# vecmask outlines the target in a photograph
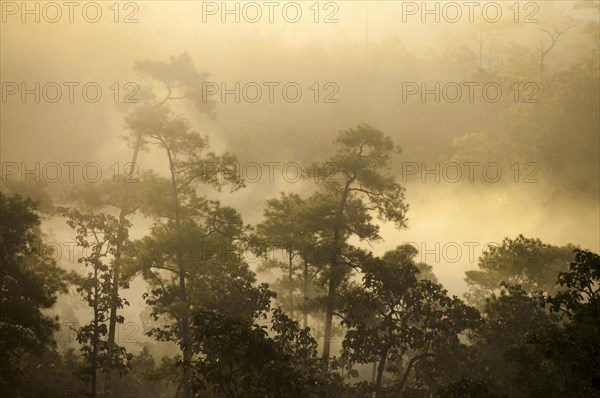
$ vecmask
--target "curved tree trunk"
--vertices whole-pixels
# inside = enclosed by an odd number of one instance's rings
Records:
[[[382,378],[384,371],[388,353],[390,348],[388,344],[382,351],[380,355],[380,360],[377,368],[377,372],[375,386],[375,398],[381,398],[381,390]]]
[[[399,391],[403,390],[409,375],[412,368],[418,360],[423,359],[423,358],[433,356],[432,354],[426,353],[425,354],[421,354],[414,357],[409,361],[406,368],[402,378],[399,384]]]

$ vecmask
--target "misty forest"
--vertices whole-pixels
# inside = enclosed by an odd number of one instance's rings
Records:
[[[478,2],[471,21],[465,3],[392,1],[276,2],[271,16],[263,2],[101,2],[102,19],[93,24],[75,7],[70,23],[65,5],[47,6],[42,2],[2,2],[2,147],[0,307],[0,396],[15,398],[198,398],[377,397],[426,398],[600,397],[600,163],[599,1]],[[292,6],[302,10],[296,19],[280,12]],[[490,3],[502,8],[502,17],[492,17]],[[89,99],[100,86],[103,98]]]

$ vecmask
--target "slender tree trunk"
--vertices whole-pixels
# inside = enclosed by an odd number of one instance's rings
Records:
[[[328,293],[326,305],[326,314],[324,330],[324,343],[322,356],[323,364],[322,372],[325,374],[329,371],[329,362],[331,341],[332,329],[332,324],[334,307],[335,303],[334,299],[335,295],[335,288],[336,290],[335,281],[333,275],[329,279]]]
[[[109,326],[107,344],[107,355],[109,360],[109,364],[112,364],[115,343],[117,316],[119,301],[120,265],[122,252],[122,248],[125,238],[124,224],[125,224],[126,209],[121,207],[119,217],[119,227],[116,245],[116,250],[114,259],[110,314],[109,319]],[[112,368],[108,368],[105,374],[104,381],[104,386],[105,396],[112,397],[112,377],[113,373]],[[128,179],[132,177],[136,169],[135,165],[141,144],[141,138],[138,138],[134,151],[132,162],[127,177]]]
[[[398,385],[399,391],[403,390],[406,383],[411,370],[417,361],[424,358],[433,356],[432,354],[426,353],[424,354],[420,354],[410,359],[410,360],[407,365],[405,370],[403,376]]]
[[[104,386],[105,396],[112,397],[112,367],[114,351],[116,331],[117,316],[117,312],[119,300],[120,266],[122,247],[124,239],[124,232],[123,232],[125,217],[123,210],[121,210],[119,217],[119,228],[116,247],[113,270],[113,277],[111,289],[111,303],[109,319],[109,326],[107,344],[107,355],[109,363],[109,369],[107,369],[104,378]]]
[[[303,269],[303,310],[302,308],[303,316],[303,328],[307,328],[308,324],[308,314],[306,306],[307,305],[308,295],[308,263],[306,259],[306,255],[303,258],[304,271]]]
[[[293,257],[293,253],[294,252],[290,251],[288,252],[289,262],[288,276],[289,278],[289,301],[290,313],[290,317],[293,318],[294,311],[293,310]]]
[[[179,298],[182,304],[183,312],[180,317],[181,327],[181,346],[183,361],[183,369],[182,382],[183,398],[191,398],[191,372],[190,363],[192,354],[191,351],[191,341],[189,327],[189,309],[187,301],[185,274],[185,270],[182,258],[181,253],[177,251],[176,256],[179,274]],[[175,165],[170,151],[167,147],[166,150],[168,156],[171,179],[172,192],[174,201],[175,220],[176,232],[180,234],[181,230],[180,208],[179,203],[178,192],[175,175]]]
[[[375,398],[380,398],[381,396],[381,390],[382,378],[384,371],[388,352],[390,348],[389,346],[386,346],[382,351],[380,355],[380,360],[377,368],[377,372],[375,388]]]
[[[95,267],[94,272],[95,283],[94,290],[94,302],[93,311],[94,315],[93,326],[92,348],[91,369],[91,398],[96,398],[97,394],[97,388],[98,348],[99,333],[98,320],[98,289],[97,285],[98,281],[98,274],[97,270],[96,265],[93,266]]]
[[[180,289],[180,299],[182,303],[186,303],[181,321],[181,338],[183,346],[182,348],[183,360],[183,376],[182,380],[183,388],[183,398],[191,398],[191,370],[190,366],[191,356],[191,345],[189,329],[189,317],[188,313],[185,280],[185,274],[182,266],[180,266],[180,273],[179,277]],[[180,260],[180,265],[183,265]]]
[[[349,193],[350,187],[354,180],[353,177],[346,182],[336,214],[336,220],[334,228],[333,241],[333,247],[331,259],[328,293],[326,305],[326,314],[324,330],[324,343],[322,357],[322,372],[324,375],[328,373],[332,330],[333,314],[335,306],[335,296],[338,282],[337,278],[339,270],[338,258],[340,254],[341,248],[340,242],[342,234],[342,219]]]

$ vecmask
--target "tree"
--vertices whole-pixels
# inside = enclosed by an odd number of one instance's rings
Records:
[[[172,392],[166,389],[167,385],[168,376],[162,372],[162,369],[158,367],[147,345],[145,345],[140,352],[132,357],[131,362],[131,372],[127,373],[124,377],[114,380],[113,393],[120,398],[126,398],[149,397],[156,398],[160,397],[173,396]],[[173,367],[170,369],[170,373],[174,372],[176,368],[173,363]]]
[[[288,195],[282,193],[280,199],[272,199],[267,201],[267,206],[264,212],[266,220],[257,226],[257,230],[263,239],[269,251],[271,248],[283,250],[287,261],[282,267],[287,276],[285,283],[287,290],[287,306],[288,312],[293,318],[293,312],[295,308],[294,292],[296,288],[294,281],[295,274],[298,268],[295,263],[294,259],[302,254],[302,245],[301,241],[305,234],[302,228],[298,215],[300,209],[304,202],[299,195],[293,194]],[[275,267],[279,263],[275,261]]]
[[[215,102],[211,100],[202,100],[202,86],[209,74],[197,72],[189,55],[185,52],[178,57],[171,57],[169,63],[148,61],[136,62],[136,69],[142,75],[159,82],[166,91],[163,98],[157,98],[150,86],[144,89],[144,105],[150,109],[159,108],[169,102],[186,99],[190,100],[198,112],[213,118]],[[121,270],[121,259],[126,232],[125,227],[127,221],[126,217],[136,212],[142,197],[136,196],[137,202],[129,200],[115,204],[119,211],[119,230],[116,245],[115,259],[113,263],[113,272],[111,308],[109,321],[108,342],[108,354],[109,358],[113,356],[115,342],[117,313],[119,298],[119,285]],[[125,176],[119,180],[123,182],[131,182],[138,169],[137,159],[138,154],[144,143],[144,132],[139,132],[131,143],[134,149],[131,162]],[[110,396],[112,392],[112,373],[109,369],[105,376],[106,393]]]
[[[520,285],[511,285],[503,282],[501,292],[488,298],[484,307],[482,324],[471,336],[474,351],[472,361],[475,365],[471,373],[472,378],[484,384],[492,391],[500,391],[509,396],[528,396],[528,391],[537,390],[539,395],[548,396],[558,389],[555,380],[560,380],[560,370],[545,361],[537,348],[530,340],[532,336],[548,327],[554,320],[543,307],[544,299],[536,294],[528,294]],[[524,379],[529,387],[523,388]]]
[[[418,279],[419,271],[410,257],[398,262],[397,253],[386,253],[388,261],[373,258],[363,263],[363,287],[355,290],[348,300],[348,306],[344,309],[343,322],[348,328],[344,342],[344,356],[354,363],[367,363],[379,360],[375,385],[375,397],[383,397],[382,380],[388,359],[398,362],[407,354],[410,358],[394,390],[399,394],[404,388],[411,372],[418,362],[435,363],[437,353],[440,349],[447,350],[449,346],[457,346],[461,344],[459,338],[462,332],[477,325],[479,314],[477,310],[466,305],[456,297],[449,298],[442,286],[427,279]]]
[[[0,391],[6,396],[19,396],[24,386],[19,381],[19,369],[27,360],[27,355],[40,356],[55,345],[53,335],[58,329],[57,319],[45,315],[42,311],[53,307],[59,294],[66,292],[66,273],[57,266],[52,256],[52,250],[44,241],[40,228],[40,218],[37,212],[37,203],[31,199],[23,198],[19,195],[9,196],[0,191],[0,244],[2,248],[0,274],[0,348],[2,355],[0,362]]]
[[[562,370],[562,385],[558,392],[562,397],[566,394],[577,396],[600,397],[600,255],[588,251],[576,249],[575,254],[575,261],[570,264],[568,271],[561,272],[558,278],[558,282],[562,288],[556,295],[546,298],[552,312],[558,313],[564,323],[548,328],[534,337],[533,341],[539,344],[546,359],[553,362]]]
[[[111,296],[107,343],[108,357],[112,357],[115,346],[116,328],[119,304],[119,289],[126,285],[126,281],[122,281],[122,257],[130,224],[128,218],[141,209],[145,214],[150,214],[161,205],[150,199],[165,190],[164,183],[151,172],[141,173],[137,161],[140,149],[145,145],[144,131],[139,131],[129,139],[133,151],[131,163],[126,164],[123,169],[118,171],[111,180],[105,180],[97,184],[89,184],[71,191],[66,201],[81,208],[110,213],[116,210],[119,223],[114,258],[110,265],[112,269]],[[138,112],[146,112],[151,113],[153,109],[164,109],[167,104],[186,99],[193,104],[196,112],[214,118],[214,100],[203,101],[201,88],[208,74],[197,72],[190,57],[186,52],[177,57],[171,57],[168,62],[143,61],[136,62],[135,69],[143,77],[150,80],[151,84],[140,89],[141,104],[131,112],[130,117]],[[112,396],[112,373],[110,369],[105,374],[105,395]]]
[[[309,329],[302,329],[279,309],[273,309],[269,326],[261,326],[248,319],[229,317],[210,311],[198,311],[194,316],[196,352],[204,354],[194,363],[198,376],[195,382],[195,387],[198,391],[207,390],[215,391],[215,397],[247,397],[251,398],[274,397],[307,397],[318,391],[321,387],[317,349],[317,343],[310,334]],[[267,300],[265,308],[257,307],[257,317],[266,317],[269,310]]]
[[[181,365],[189,378],[182,377],[180,388],[190,388],[189,382],[192,376],[190,365],[192,358],[191,343],[193,335],[190,331],[190,313],[193,308],[206,308],[246,318],[258,299],[253,288],[254,276],[242,259],[246,229],[238,213],[230,208],[221,208],[217,202],[210,202],[195,198],[182,209],[182,221],[178,227],[170,223],[156,223],[153,227],[151,234],[140,241],[136,261],[144,277],[150,284],[150,291],[143,295],[152,309],[152,317],[160,323],[149,331],[150,335],[161,341],[172,341],[178,343],[183,355]]]
[[[156,104],[143,104],[128,115],[125,122],[131,133],[131,142],[135,143],[135,148],[146,149],[150,145],[156,146],[164,151],[168,162],[170,192],[165,196],[166,202],[163,208],[156,208],[155,218],[165,220],[165,227],[172,230],[175,235],[183,234],[184,219],[191,215],[186,212],[186,206],[195,201],[194,189],[200,183],[205,183],[219,189],[230,182],[233,191],[244,185],[239,176],[235,172],[235,157],[229,154],[218,156],[213,153],[204,153],[208,148],[208,139],[201,136],[193,130],[191,124],[182,116],[176,114],[163,102]],[[183,373],[182,384],[184,398],[190,398],[191,394],[189,382],[191,377],[189,365],[191,357],[191,341],[189,331],[189,306],[186,288],[186,273],[182,249],[178,248],[175,253],[175,269],[178,275],[178,291],[176,299],[181,309],[176,318],[179,325],[179,341],[183,356]],[[178,84],[177,74],[172,75],[170,69],[161,64],[145,63],[145,67],[153,72],[157,77],[165,80],[169,96]],[[203,75],[198,75],[188,61],[178,64],[177,70],[183,74],[181,79],[203,80]],[[196,100],[198,92],[194,91]]]
[[[520,287],[503,283],[503,290],[499,296],[493,296],[487,301],[484,322],[473,336],[475,355],[472,361],[475,365],[470,376],[493,391],[501,391],[508,396],[542,396],[549,397],[580,396],[593,397],[600,396],[600,376],[598,372],[600,361],[600,309],[598,304],[600,272],[600,259],[597,254],[577,249],[574,262],[570,264],[568,271],[561,272],[557,278],[560,287],[556,294],[543,293],[529,294]]]
[[[371,223],[370,211],[376,212],[381,221],[392,221],[399,229],[406,226],[405,214],[408,207],[404,202],[404,190],[395,180],[394,176],[389,173],[389,165],[392,155],[399,152],[389,137],[385,136],[382,132],[367,125],[361,125],[356,128],[340,132],[336,140],[336,153],[327,163],[313,167],[310,174],[323,189],[323,194],[330,197],[329,203],[335,204],[331,216],[331,229],[327,235],[329,260],[323,355],[323,372],[328,373],[333,318],[336,305],[336,291],[348,270],[344,265],[349,265],[343,256],[347,248],[346,242],[352,234],[364,240],[375,240],[379,238],[377,226]]]
[[[387,251],[382,258],[386,263],[394,263],[398,264],[409,263],[415,265],[418,271],[417,279],[427,279],[434,283],[438,283],[437,277],[434,274],[432,265],[422,262],[415,262],[415,259],[418,254],[418,249],[409,244],[403,244],[398,246],[393,250]]]
[[[543,40],[539,38],[539,46],[536,48],[540,55],[539,68],[539,75],[538,79],[541,93],[544,93],[552,85],[554,78],[549,81],[545,78],[545,69],[546,67],[545,62],[548,55],[556,45],[562,35],[572,28],[578,23],[571,19],[569,21],[552,26],[552,28],[540,27],[540,29],[550,40],[548,44]],[[537,112],[538,123],[540,120],[540,109],[541,101]]]
[[[486,386],[480,382],[469,379],[461,379],[446,386],[434,396],[437,398],[495,398],[496,395],[491,394]]]
[[[128,218],[140,210],[146,214],[151,213],[156,204],[152,199],[157,193],[169,188],[166,183],[152,172],[138,172],[136,164],[131,164],[125,173],[118,174],[94,184],[87,184],[70,189],[63,199],[64,203],[71,207],[109,217],[114,217],[110,214],[117,214],[118,226],[117,233],[114,244],[114,251],[109,264],[112,279],[110,289],[110,310],[108,318],[107,351],[106,355],[109,362],[119,361],[114,355],[118,350],[115,343],[116,327],[119,318],[118,311],[121,305],[120,289],[128,287],[128,281],[123,278],[123,259],[129,257],[122,252],[132,249],[127,238],[131,224]],[[104,374],[104,396],[112,396],[112,381],[113,368],[108,368]]]
[[[109,265],[116,253],[122,229],[119,221],[114,217],[104,214],[97,214],[62,207],[58,209],[67,219],[67,224],[77,232],[75,239],[84,254],[78,261],[90,269],[86,275],[75,279],[78,292],[92,310],[92,318],[89,324],[82,326],[76,330],[78,342],[82,345],[81,350],[87,366],[83,374],[85,380],[90,382],[91,386],[90,394],[92,398],[96,397],[98,388],[97,377],[98,370],[102,369],[107,371],[116,367],[122,374],[128,371],[131,354],[127,354],[124,348],[115,345],[110,356],[108,350],[108,341],[104,338],[108,333],[108,326],[113,298],[113,270]],[[120,308],[129,303],[119,296],[116,308]],[[116,322],[123,323],[123,317],[118,315]],[[125,223],[124,227],[128,229],[129,225]]]
[[[277,283],[287,292],[286,299],[282,300],[282,306],[292,317],[295,310],[302,311],[303,328],[308,327],[309,299],[309,291],[315,289],[315,279],[320,272],[321,258],[319,238],[319,233],[323,226],[319,216],[319,212],[313,205],[313,199],[304,200],[299,195],[282,193],[278,199],[267,200],[267,206],[264,212],[265,220],[257,226],[257,231],[267,251],[267,260],[261,268],[280,268],[286,276]],[[281,249],[284,253],[285,263],[270,254],[271,249]],[[300,291],[300,299],[295,299],[296,291]]]
[[[489,246],[483,253],[479,260],[479,270],[467,271],[466,278],[470,291],[465,295],[469,302],[482,307],[486,297],[499,292],[501,281],[513,285],[519,285],[528,293],[533,293],[538,290],[549,292],[556,291],[556,275],[561,271],[565,270],[573,255],[574,246],[570,245],[559,247],[543,243],[538,239],[527,238],[519,234],[516,239],[505,238],[499,246]]]

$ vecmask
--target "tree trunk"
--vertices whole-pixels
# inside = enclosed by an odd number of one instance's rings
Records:
[[[122,250],[122,246],[125,239],[124,225],[125,223],[126,209],[121,207],[119,217],[119,227],[116,245],[116,250],[114,260],[111,296],[111,303],[109,319],[109,326],[107,342],[107,353],[109,364],[112,364],[116,333],[117,313],[119,301],[120,266]],[[112,377],[113,373],[112,368],[106,370],[104,381],[104,389],[106,397],[112,397]],[[135,171],[135,166],[142,140],[138,138],[134,151],[132,162],[128,174],[128,179],[132,177]]]
[[[187,301],[185,278],[185,271],[181,253],[177,252],[176,257],[179,273],[179,298],[182,304],[183,312],[180,317],[181,329],[181,346],[183,361],[182,387],[183,393],[183,398],[191,398],[191,373],[190,362],[192,354],[191,351],[191,341],[189,329],[189,309]],[[176,231],[179,235],[181,231],[181,225],[178,192],[175,175],[175,165],[170,150],[165,148],[167,153],[171,177],[171,183],[174,202],[175,221]]]
[[[324,343],[322,357],[322,371],[323,375],[327,374],[329,369],[329,361],[331,340],[333,316],[335,305],[335,297],[337,286],[338,259],[340,254],[341,248],[340,242],[343,228],[342,223],[342,219],[349,193],[350,186],[353,182],[355,178],[351,178],[346,182],[336,214],[336,222],[334,226],[333,243],[333,249],[331,259],[329,282],[326,309]]]
[[[424,354],[420,354],[414,357],[409,361],[405,370],[402,378],[399,383],[399,391],[403,390],[411,370],[414,365],[417,361],[426,357],[430,357],[434,355],[427,353]]]
[[[97,392],[97,371],[98,363],[97,359],[98,355],[98,342],[99,338],[98,315],[98,286],[97,288],[98,278],[97,266],[98,265],[94,264],[95,269],[94,270],[95,285],[94,288],[94,303],[93,310],[94,316],[93,325],[92,349],[91,368],[91,398],[96,398]]]
[[[290,248],[290,251],[288,252],[289,260],[289,267],[288,271],[289,283],[289,298],[290,316],[292,319],[294,318],[293,303],[293,253]]]
[[[381,396],[381,388],[382,378],[385,367],[388,352],[390,348],[389,346],[386,346],[382,351],[380,355],[380,360],[377,368],[377,372],[375,388],[375,398],[380,398]]]
[[[307,328],[308,324],[308,314],[306,306],[307,305],[308,295],[308,263],[305,256],[303,258],[304,271],[303,269],[303,310],[302,308],[303,316],[303,328]]]
[[[111,295],[111,303],[109,319],[109,326],[107,342],[107,355],[109,363],[109,369],[107,369],[104,378],[104,386],[105,396],[112,397],[112,367],[114,351],[116,331],[117,316],[117,312],[119,300],[120,266],[122,246],[124,239],[123,227],[124,229],[125,216],[122,209],[119,216],[119,226],[113,270],[113,275]]]
[[[335,301],[334,302],[335,294],[335,281],[332,275],[329,279],[328,293],[326,307],[326,313],[324,331],[324,343],[322,356],[323,364],[322,371],[324,375],[327,374],[329,367],[329,361],[331,341],[332,329],[332,324],[334,307]]]
[[[183,394],[183,398],[191,398],[191,371],[190,367],[191,353],[191,343],[189,331],[189,319],[187,305],[184,309],[184,313],[181,320],[181,337],[182,343],[183,365],[183,376],[182,380]],[[181,265],[180,270],[180,299],[183,303],[187,303],[185,283],[185,274]],[[180,263],[182,265],[181,260]]]

